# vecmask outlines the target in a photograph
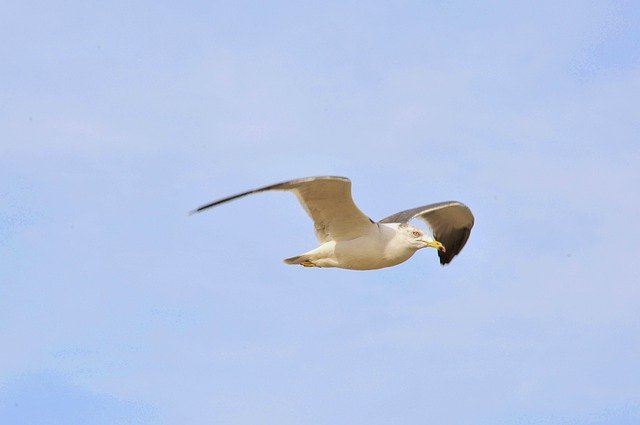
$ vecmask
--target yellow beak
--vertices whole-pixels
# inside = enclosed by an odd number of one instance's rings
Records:
[[[446,249],[444,245],[440,242],[436,240],[432,240],[434,241],[424,241],[426,247],[431,247],[443,252],[446,252]]]

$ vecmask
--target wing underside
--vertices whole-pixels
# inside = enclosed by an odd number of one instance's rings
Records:
[[[214,201],[197,208],[191,213],[196,213],[248,195],[267,191],[280,190],[293,192],[302,206],[313,221],[316,236],[321,243],[331,240],[349,240],[360,236],[371,230],[371,226],[376,226],[369,218],[358,209],[351,196],[351,182],[348,178],[333,176],[321,176],[291,180],[250,190]]]
[[[457,255],[458,255],[468,240],[471,230],[474,224],[474,218],[469,208],[465,205],[456,201],[448,201],[415,208],[399,212],[383,219],[380,223],[405,223],[415,218],[420,218],[429,226],[433,233],[434,238],[442,243],[446,247],[446,252],[438,251],[439,258],[441,264],[448,264]]]

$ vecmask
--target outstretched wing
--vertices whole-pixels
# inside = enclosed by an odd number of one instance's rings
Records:
[[[322,176],[297,179],[271,185],[251,190],[217,200],[201,206],[190,213],[195,213],[252,194],[274,190],[291,191],[296,195],[300,203],[314,222],[316,236],[321,243],[331,240],[350,240],[372,231],[376,224],[358,209],[351,196],[351,182],[348,178],[333,176]]]
[[[382,223],[405,223],[417,217],[425,221],[432,231],[434,238],[443,244],[446,248],[446,252],[438,251],[440,263],[444,265],[449,263],[462,249],[467,241],[474,223],[474,218],[469,208],[465,205],[456,201],[449,201],[424,206],[396,213],[379,221]]]

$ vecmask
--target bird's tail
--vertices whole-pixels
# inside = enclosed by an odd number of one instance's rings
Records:
[[[303,255],[299,255],[301,256],[297,256],[289,258],[283,260],[286,264],[290,265],[294,265],[301,264],[306,260],[309,260]]]
[[[310,260],[308,255],[302,255],[298,256],[289,258],[284,260],[285,263],[291,265],[301,265],[305,267],[319,267],[314,262]]]

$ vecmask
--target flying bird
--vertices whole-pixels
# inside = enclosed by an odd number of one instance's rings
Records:
[[[266,186],[230,196],[203,205],[190,212],[196,213],[248,195],[268,191],[277,190],[293,192],[314,223],[314,230],[320,246],[303,254],[285,259],[286,264],[308,267],[332,267],[357,270],[369,270],[395,266],[409,259],[417,250],[427,247],[436,249],[442,265],[448,264],[461,251],[468,239],[475,219],[467,206],[457,201],[441,202],[398,212],[375,223],[355,205],[351,195],[351,182],[348,178],[335,176],[321,176],[297,179]],[[429,226],[429,233],[408,223],[415,218],[420,218]]]

